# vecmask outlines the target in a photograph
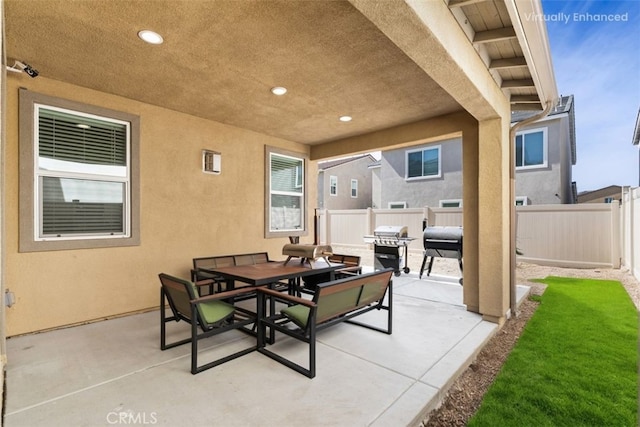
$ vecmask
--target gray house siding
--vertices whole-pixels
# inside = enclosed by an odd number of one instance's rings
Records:
[[[571,149],[569,141],[569,122],[561,116],[552,116],[553,118],[547,119],[522,128],[520,132],[538,129],[546,129],[547,142],[547,167],[538,167],[530,169],[516,169],[516,198],[526,197],[529,204],[569,204],[574,202],[571,184],[572,180],[572,162]]]
[[[324,162],[318,164],[318,196],[317,207],[327,209],[364,209],[372,206],[372,174],[368,166],[376,160],[372,157],[368,155],[362,157],[337,163],[333,162]],[[337,181],[337,195],[331,195],[331,177],[335,177]],[[357,180],[357,195],[353,198],[351,180]]]
[[[408,149],[387,151],[382,153],[381,166],[381,179],[382,183],[381,208],[388,208],[390,203],[406,203],[405,207],[410,208],[429,206],[438,207],[441,200],[462,199],[462,144],[461,139],[453,139],[435,143],[419,145]],[[439,177],[432,177],[407,180],[407,151],[436,147],[440,145],[441,167]]]
[[[412,147],[383,152],[380,164],[381,193],[380,198],[381,208],[389,208],[391,203],[409,208],[432,207],[440,207],[444,201],[462,201],[462,142],[461,137]],[[516,200],[521,203],[530,204],[570,204],[576,202],[572,180],[572,166],[576,161],[573,96],[564,97],[558,106],[547,118],[519,129],[516,133],[526,146],[528,140],[525,135],[531,135],[535,141],[541,133],[544,137],[543,141],[546,147],[542,164],[526,165],[525,157],[529,154],[523,147],[523,167],[516,167]],[[440,146],[441,167],[439,176],[416,179],[407,179],[407,152]],[[524,113],[516,120],[522,120],[528,116]]]

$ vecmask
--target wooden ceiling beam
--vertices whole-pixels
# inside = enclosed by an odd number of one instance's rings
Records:
[[[527,88],[533,88],[535,87],[533,79],[515,79],[511,80],[503,80],[501,87],[503,89]]]
[[[458,8],[487,1],[488,0],[450,0],[448,4],[448,6],[450,9],[454,8]]]
[[[476,32],[473,41],[474,44],[481,43],[491,43],[505,40],[516,39],[517,37],[515,31],[513,27],[504,27],[491,30]]]
[[[527,67],[526,61],[524,57],[514,57],[512,58],[492,59],[489,68],[492,69],[501,69],[516,68]]]

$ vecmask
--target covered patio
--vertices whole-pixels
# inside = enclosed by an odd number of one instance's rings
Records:
[[[392,336],[401,346],[385,360],[344,347],[336,357],[365,361],[365,366],[384,371],[383,379],[366,390],[396,389],[396,394],[380,393],[383,410],[357,415],[354,422],[365,424],[399,413],[416,415],[421,408],[403,409],[392,402],[412,401],[411,383],[437,394],[439,381],[421,384],[422,378],[480,324],[492,331],[503,323],[515,301],[513,205],[513,140],[509,129],[512,110],[542,110],[555,104],[557,93],[540,0],[449,0],[247,1],[225,0],[189,1],[41,1],[0,0],[5,56],[1,78],[2,95],[0,184],[0,292],[7,297],[0,318],[0,359],[7,370],[10,392],[7,417],[17,420],[29,413],[44,422],[48,410],[128,381],[145,396],[140,378],[153,373],[179,372],[184,349],[158,355],[156,336],[158,301],[158,272],[188,278],[192,258],[263,251],[278,260],[290,236],[300,236],[300,243],[312,243],[318,160],[434,142],[453,136],[463,137],[464,286],[442,322],[470,322],[432,361],[425,331],[406,326],[407,337]],[[39,127],[59,118],[78,141],[88,128],[120,129],[114,169],[102,169],[110,152],[100,146],[97,159],[79,160],[79,142],[73,142],[70,156],[52,149]],[[62,339],[67,333],[111,327],[109,347],[100,334],[87,332],[76,346],[86,352],[81,382],[70,381],[76,373],[53,355],[66,353]],[[6,337],[15,343],[61,334],[21,378],[30,343],[8,351]],[[198,377],[176,378],[158,400],[181,395],[179,387],[192,387],[214,374],[212,389],[231,368],[224,366]],[[275,163],[289,167],[288,193],[272,187]],[[411,299],[395,312],[400,322],[414,323]],[[341,333],[328,330],[320,356],[332,352]],[[163,44],[147,44],[137,36],[143,30],[152,30],[163,36]],[[63,231],[48,223],[56,207],[71,226]],[[139,353],[117,343],[128,338],[132,327],[138,336]],[[80,195],[61,186],[64,180],[80,183],[86,191]],[[289,209],[296,223],[274,221],[275,213]],[[309,383],[293,376],[291,384],[303,384],[292,395],[304,397]],[[234,363],[262,365],[267,362],[253,354]],[[293,374],[288,372],[263,384],[282,386]],[[11,376],[31,390],[23,401]],[[307,399],[329,398],[335,391],[326,387]],[[37,335],[29,334],[93,322],[99,323]],[[122,403],[111,404],[91,416],[101,417]],[[440,302],[419,315],[435,315],[443,307]],[[174,412],[160,408],[156,413],[170,420]],[[233,387],[225,384],[220,395],[233,396]],[[84,207],[100,214],[84,220]],[[35,391],[51,391],[26,404]],[[425,359],[424,365],[398,372],[398,366],[413,366]],[[288,416],[298,413],[297,405],[287,405]],[[96,216],[104,230],[90,229]],[[105,323],[99,320],[144,312]],[[53,143],[69,143],[60,132]],[[209,388],[202,406],[212,405]],[[287,88],[285,95],[275,95],[277,86]],[[101,354],[118,349],[106,362]]]
[[[93,426],[123,424],[142,424],[164,426],[186,426],[209,425],[242,426],[256,424],[268,426],[287,426],[291,425],[384,426],[416,425],[442,398],[457,375],[468,366],[482,346],[499,329],[495,323],[484,321],[480,315],[467,311],[462,303],[462,288],[455,277],[437,276],[420,279],[414,273],[394,278],[394,332],[391,336],[344,323],[318,334],[318,376],[311,380],[255,352],[194,376],[189,373],[189,345],[160,352],[158,310],[79,326],[13,338],[7,341],[8,366],[5,426]],[[204,340],[201,355],[221,355],[243,347],[252,338],[238,332]],[[290,356],[304,358],[305,344],[279,336],[276,344]],[[188,326],[183,323],[172,328],[175,333],[188,334]],[[528,286],[518,286],[519,302],[528,294]],[[382,313],[368,313],[371,322]]]

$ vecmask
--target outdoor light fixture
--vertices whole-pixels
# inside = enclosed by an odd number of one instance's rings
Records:
[[[272,93],[277,96],[281,96],[287,93],[287,89],[284,87],[274,87],[270,89]]]
[[[213,151],[207,150],[202,150],[202,162],[203,172],[207,173],[216,174],[221,174],[221,153]]]
[[[144,41],[150,44],[158,45],[163,43],[163,37],[159,34],[153,31],[149,30],[142,30],[138,32],[138,37]]]

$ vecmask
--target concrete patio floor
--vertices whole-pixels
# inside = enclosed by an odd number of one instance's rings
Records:
[[[8,427],[25,426],[98,426],[121,425],[190,426],[398,426],[419,424],[425,413],[434,407],[457,376],[468,366],[482,346],[497,331],[497,326],[466,310],[462,302],[462,289],[455,277],[435,276],[419,278],[416,273],[394,277],[393,335],[388,335],[349,324],[341,324],[318,333],[317,377],[310,379],[256,352],[196,375],[190,373],[190,347],[186,345],[165,351],[159,351],[159,313],[155,311],[43,333],[10,338],[7,342],[8,359],[4,426]],[[201,341],[201,361],[250,345],[254,338],[236,331]],[[307,346],[279,335],[276,345],[289,356],[302,362],[306,359]],[[181,322],[171,327],[172,334],[188,335],[189,326]],[[374,323],[382,320],[386,313],[374,312],[360,318]],[[529,287],[518,285],[518,302],[527,296]]]

